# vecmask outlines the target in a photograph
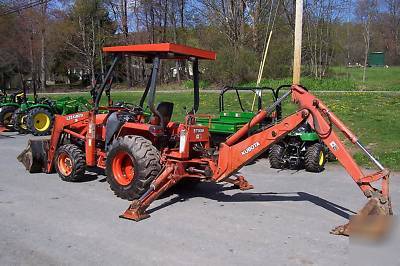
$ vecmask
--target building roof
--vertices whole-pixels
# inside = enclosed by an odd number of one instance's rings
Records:
[[[104,47],[102,52],[109,53],[122,53],[129,54],[134,56],[153,57],[157,55],[161,58],[166,59],[187,59],[193,57],[200,59],[211,60],[216,60],[216,53],[214,52],[191,47],[172,43],[160,43],[158,44],[141,44],[121,46]]]

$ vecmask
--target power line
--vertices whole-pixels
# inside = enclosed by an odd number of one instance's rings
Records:
[[[23,4],[9,9],[4,12],[0,13],[0,16],[4,16],[9,15],[11,14],[20,12],[26,9],[32,8],[43,4],[47,4],[49,2],[53,0],[37,0],[29,3]]]

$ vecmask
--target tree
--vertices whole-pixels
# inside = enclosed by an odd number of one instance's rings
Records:
[[[363,35],[365,48],[364,51],[364,64],[363,79],[362,79],[365,84],[366,74],[366,70],[368,59],[368,57],[372,32],[371,31],[371,25],[376,18],[378,11],[378,4],[377,0],[358,0],[356,8],[356,14],[363,26]]]
[[[41,43],[41,58],[40,77],[40,86],[42,91],[45,91],[46,87],[46,35],[47,9],[47,1],[43,0],[41,2],[41,26],[40,24],[41,29],[40,33]]]
[[[395,63],[400,63],[400,58],[399,60],[400,54],[400,0],[385,0],[386,6],[387,6],[388,25],[387,24],[389,31],[388,45],[390,49],[391,47],[391,51],[388,51],[394,56],[390,57],[397,59],[392,62]]]
[[[73,56],[74,54],[75,61],[84,71],[84,73],[90,75],[93,85],[96,78],[96,67],[98,64],[99,55],[106,36],[110,36],[115,30],[114,24],[112,22],[109,17],[108,11],[105,7],[104,1],[98,0],[76,0],[69,16],[65,23],[67,24],[65,27],[68,32],[66,32],[67,37],[66,41],[67,47]]]

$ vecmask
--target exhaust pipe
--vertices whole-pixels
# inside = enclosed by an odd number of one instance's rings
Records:
[[[41,140],[29,140],[28,145],[17,158],[19,162],[21,162],[29,173],[36,173],[47,172],[47,162],[48,154],[50,143],[50,139],[43,139]]]

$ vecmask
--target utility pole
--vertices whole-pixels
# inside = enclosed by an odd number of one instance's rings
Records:
[[[294,46],[294,51],[293,72],[293,84],[300,84],[301,68],[301,60],[302,38],[302,30],[303,4],[303,0],[296,0],[295,22]]]

